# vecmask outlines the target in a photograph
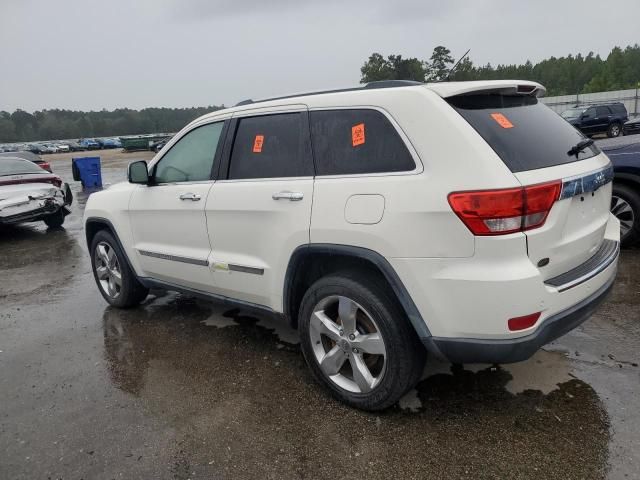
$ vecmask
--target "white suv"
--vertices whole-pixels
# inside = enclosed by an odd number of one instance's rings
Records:
[[[129,181],[90,196],[85,209],[85,227],[96,283],[107,302],[116,307],[132,307],[144,299],[150,287],[173,290],[236,303],[280,315],[299,329],[303,354],[316,378],[344,403],[372,411],[392,405],[419,380],[427,352],[455,363],[500,363],[521,361],[588,318],[610,290],[617,270],[619,223],[610,213],[612,167],[595,145],[536,99],[544,90],[540,84],[523,81],[459,82],[428,84],[391,81],[344,90],[299,95],[243,104],[200,117],[182,130],[149,163],[135,162],[129,166]]]

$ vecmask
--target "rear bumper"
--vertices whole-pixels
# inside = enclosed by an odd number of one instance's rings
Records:
[[[493,364],[518,362],[528,359],[543,346],[560,337],[580,325],[589,318],[606,298],[612,289],[615,278],[615,274],[593,294],[572,307],[548,318],[532,333],[526,336],[513,339],[501,339],[497,340],[483,339],[443,338],[434,337],[424,340],[425,346],[431,350],[436,349],[441,356],[453,363],[489,363]]]

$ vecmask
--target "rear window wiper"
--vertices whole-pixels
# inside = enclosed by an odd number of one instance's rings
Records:
[[[586,138],[580,141],[567,152],[567,155],[571,156],[575,155],[576,156],[581,152],[585,150],[588,147],[594,144],[594,140],[591,138]]]

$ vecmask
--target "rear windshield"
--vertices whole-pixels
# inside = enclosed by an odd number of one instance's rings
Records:
[[[41,174],[48,173],[37,165],[27,160],[8,158],[0,158],[0,176],[14,175],[19,174]]]
[[[494,150],[512,172],[518,172],[550,167],[596,156],[601,151],[594,145],[586,148],[576,156],[567,153],[585,137],[566,121],[542,103],[536,97],[517,95],[511,96],[495,94],[457,95],[446,100],[464,117]]]

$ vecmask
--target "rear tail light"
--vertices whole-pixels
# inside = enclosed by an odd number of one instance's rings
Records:
[[[508,327],[510,331],[514,331],[523,330],[529,328],[535,324],[541,316],[541,312],[537,312],[526,316],[512,318],[508,320]]]
[[[554,203],[559,197],[561,189],[561,181],[553,182],[523,187],[504,189],[461,192],[455,192],[448,195],[449,205],[475,236],[501,235],[534,229],[543,225]]]
[[[62,180],[59,176],[55,175],[50,181],[51,183],[60,188],[62,184]]]
[[[41,166],[40,167],[50,172],[52,171],[51,168],[50,163],[46,162],[43,162],[37,165]]]

